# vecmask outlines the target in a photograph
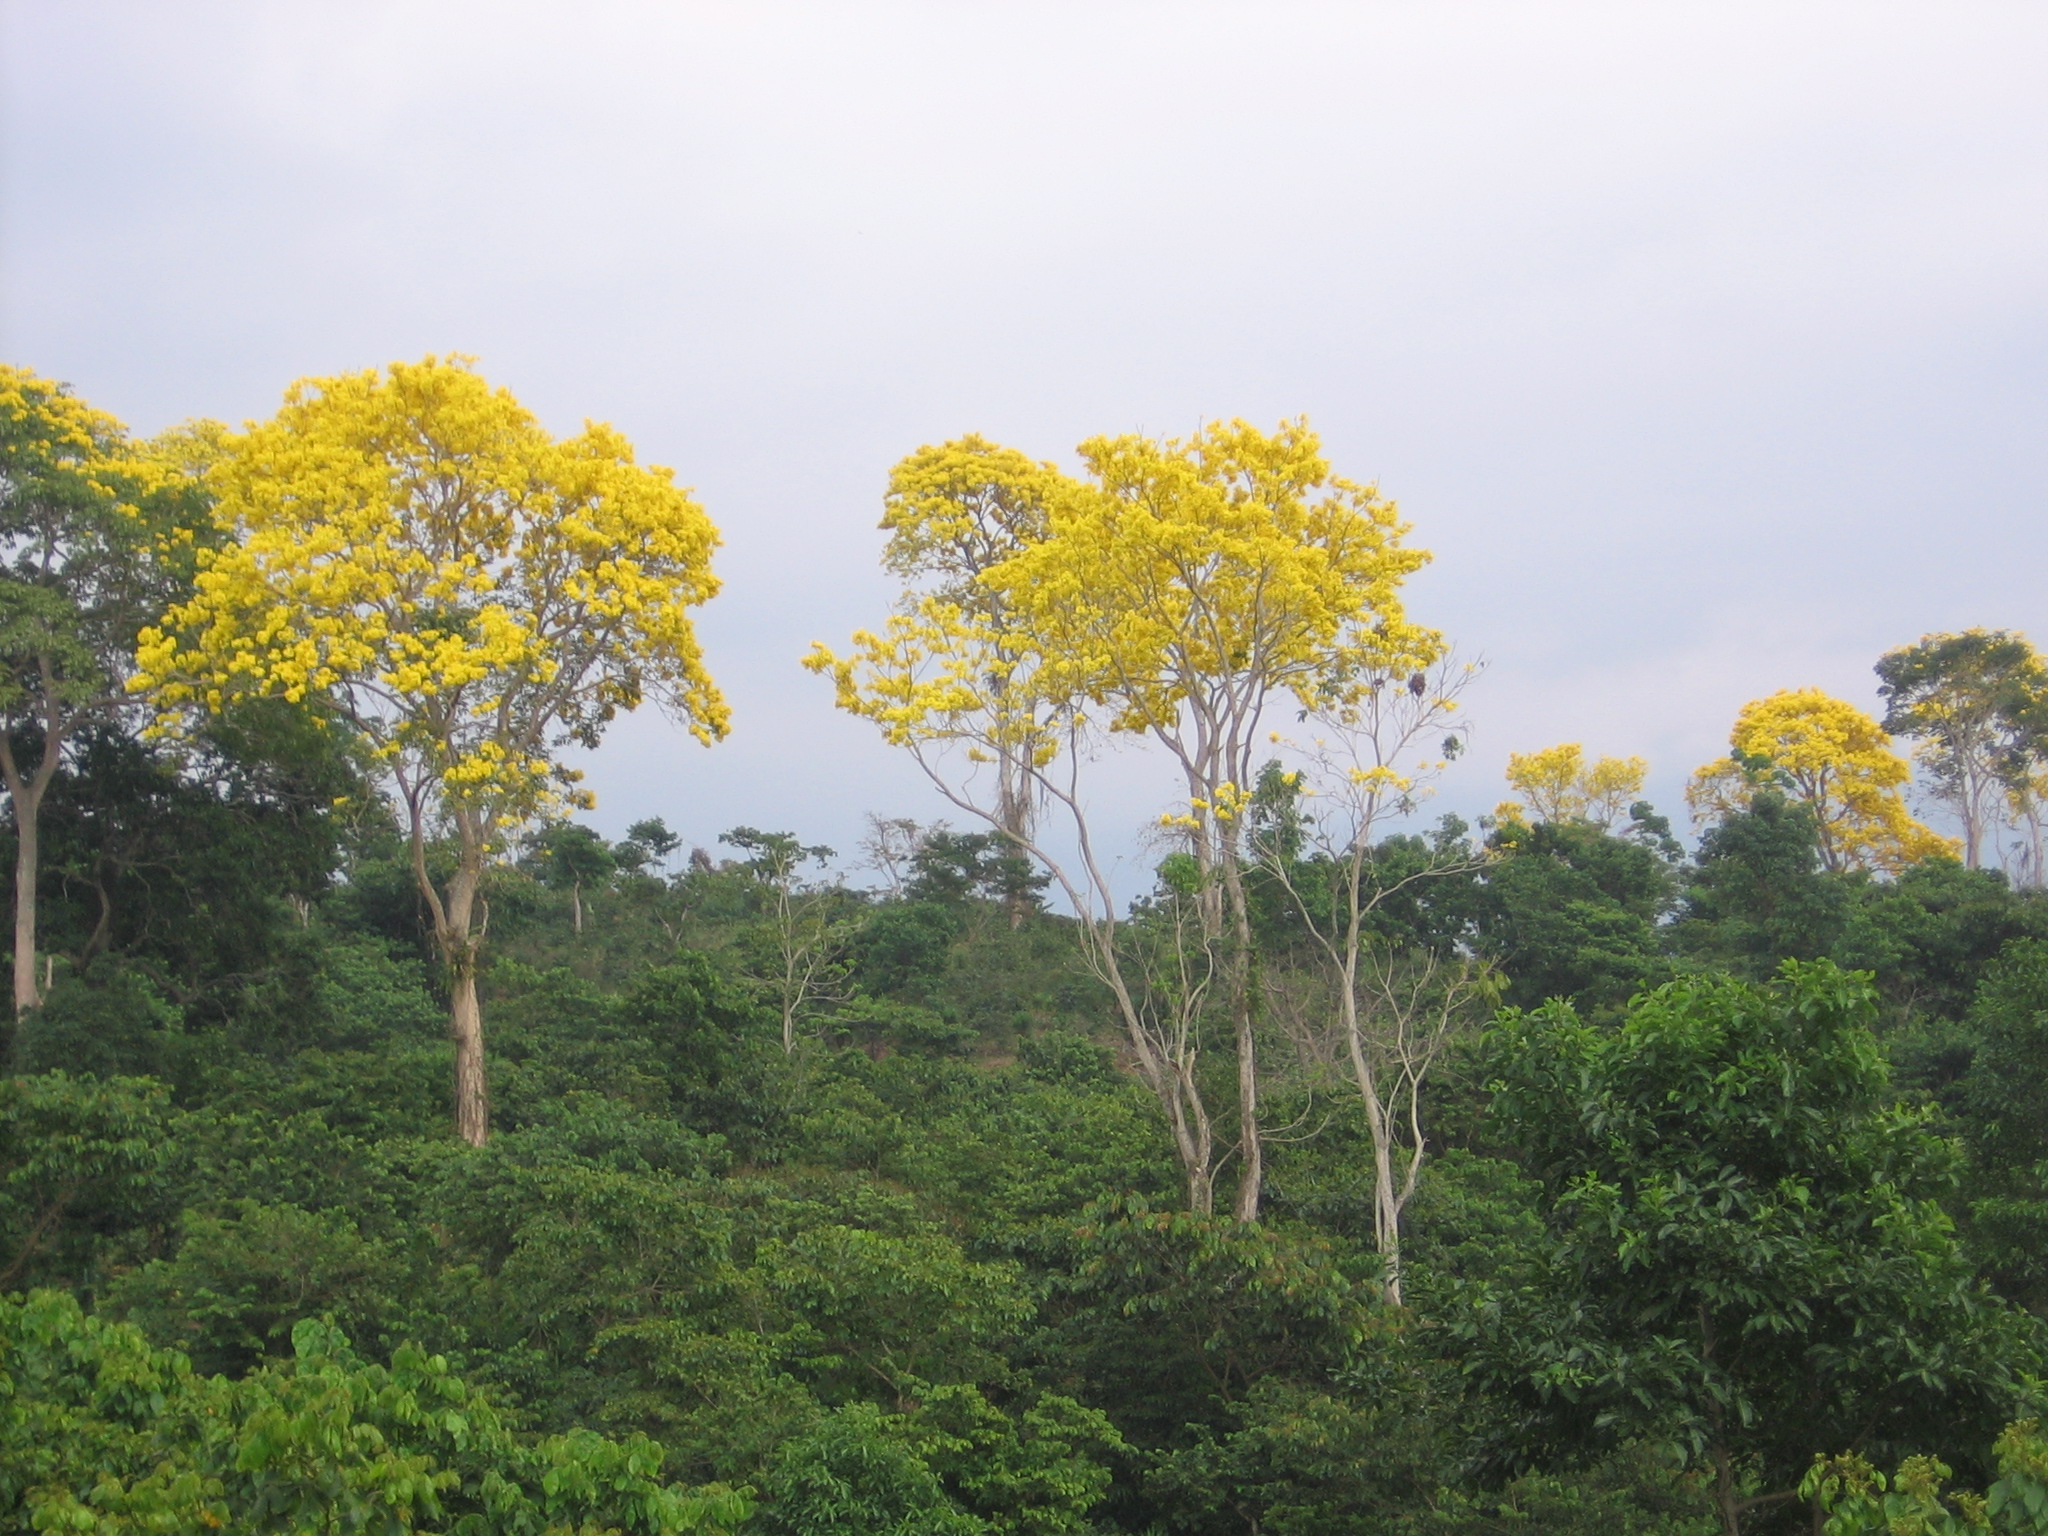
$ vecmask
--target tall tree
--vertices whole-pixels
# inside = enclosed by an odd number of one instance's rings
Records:
[[[717,530],[668,469],[637,464],[626,438],[601,423],[557,441],[506,390],[493,388],[463,359],[429,359],[295,384],[276,417],[228,440],[210,479],[225,547],[202,558],[195,594],[143,635],[137,662],[167,721],[186,710],[218,711],[237,696],[325,697],[362,735],[395,785],[417,882],[450,985],[457,1132],[480,1146],[489,1124],[477,967],[485,930],[479,890],[487,865],[521,823],[560,806],[591,803],[555,752],[567,742],[594,747],[611,719],[652,697],[705,744],[726,732],[727,710],[703,664],[689,611],[718,590],[709,567]],[[441,831],[453,841],[453,872],[437,881],[427,845]]]
[[[566,886],[572,894],[572,932],[581,937],[585,923],[584,887],[598,887],[618,873],[622,862],[613,848],[593,829],[576,822],[558,822],[544,828],[533,841],[544,882],[558,888]]]
[[[1821,869],[1818,836],[1810,808],[1767,787],[1706,831],[1688,883],[1682,916],[1671,932],[1681,949],[1742,975],[1761,981],[1785,958],[1810,960],[1834,953],[1848,920],[1854,885]]]
[[[1207,424],[1187,439],[1100,436],[1079,446],[1092,480],[1052,502],[1050,534],[989,573],[985,583],[1010,601],[1056,685],[1106,713],[1111,731],[1149,738],[1163,748],[1183,776],[1187,810],[1176,817],[1205,885],[1205,929],[1223,956],[1221,980],[1236,1052],[1240,1176],[1234,1211],[1242,1221],[1259,1217],[1263,1171],[1245,822],[1274,704],[1290,699],[1297,710],[1327,711],[1422,670],[1442,656],[1442,637],[1408,621],[1400,599],[1401,583],[1431,557],[1401,542],[1409,528],[1375,487],[1336,477],[1305,420],[1266,433],[1242,421]]]
[[[126,683],[136,635],[169,597],[167,574],[179,562],[159,557],[164,516],[181,506],[175,439],[157,456],[136,452],[118,421],[29,370],[0,364],[0,584],[0,780],[10,797],[17,835],[14,890],[13,1003],[17,1015],[40,1004],[42,994],[36,965],[40,809],[72,743],[89,727],[108,723],[128,706]]]
[[[1065,481],[1056,468],[972,433],[938,446],[925,445],[892,468],[881,527],[890,534],[882,556],[885,568],[905,582],[906,594],[927,593],[958,606],[1000,636],[1011,627],[1007,600],[982,579],[988,572],[1047,535],[1049,502]],[[1029,835],[1039,798],[1026,765],[1014,751],[997,754],[996,826],[1019,846]],[[1025,907],[1012,903],[1012,925],[1023,921]],[[1009,685],[999,676],[991,684],[999,690]]]
[[[1424,859],[1399,863],[1379,856],[1374,837],[1386,820],[1412,812],[1466,740],[1457,705],[1478,669],[1446,657],[1407,678],[1391,677],[1324,710],[1293,774],[1272,763],[1261,774],[1249,846],[1263,873],[1283,890],[1320,963],[1323,985],[1310,990],[1308,1009],[1286,1005],[1304,1000],[1281,987],[1275,999],[1316,1056],[1341,1062],[1364,1111],[1374,1159],[1374,1231],[1389,1302],[1402,1302],[1401,1220],[1429,1151],[1422,1115],[1423,1086],[1474,998],[1492,995],[1491,976],[1482,962],[1391,942],[1373,928],[1379,907],[1436,877],[1479,868],[1467,847],[1447,841]]]
[[[1263,1175],[1243,832],[1268,707],[1283,698],[1318,709],[1434,661],[1442,641],[1405,619],[1399,587],[1429,556],[1403,545],[1398,510],[1373,489],[1335,477],[1305,422],[1289,422],[1270,435],[1240,422],[1208,425],[1186,440],[1102,437],[1080,445],[1091,481],[1047,481],[1045,535],[979,575],[978,586],[1002,599],[1000,621],[982,604],[928,594],[908,604],[881,635],[861,634],[846,662],[819,648],[808,663],[836,676],[841,706],[876,720],[893,742],[910,747],[954,803],[1000,825],[1001,789],[992,808],[967,790],[972,762],[1013,762],[1075,819],[1079,853],[1074,873],[1032,841],[1076,908],[1094,964],[1116,994],[1142,1068],[1167,1107],[1198,1209],[1211,1174],[1200,1151],[1205,1114],[1182,1032],[1156,1029],[1129,978],[1118,974],[1115,901],[1087,834],[1077,774],[1086,740],[1102,732],[1150,737],[1167,750],[1184,780],[1186,810],[1177,817],[1199,869],[1204,944],[1219,948],[1237,1059],[1241,1219],[1257,1218]],[[939,757],[961,747],[970,773],[947,772]]]
[[[832,847],[802,844],[792,833],[761,831],[744,825],[720,834],[719,840],[747,855],[740,867],[758,893],[768,939],[768,953],[760,977],[779,1014],[784,1054],[796,1051],[799,1024],[807,1010],[821,1003],[843,1001],[847,969],[844,960],[849,924],[835,920],[834,907],[843,904],[839,890],[806,882],[802,872],[806,864],[826,865],[836,855]]]
[[[1888,707],[1882,727],[1894,735],[1918,740],[1934,796],[1954,813],[1962,829],[1962,858],[1967,869],[1980,867],[1985,839],[2004,823],[2008,792],[2028,774],[2028,716],[2048,690],[2048,668],[2025,637],[2011,632],[1974,629],[1958,634],[1934,634],[1885,654],[1874,666]]]
[[[1907,761],[1891,750],[1890,737],[1879,723],[1851,704],[1815,688],[1786,690],[1743,706],[1731,733],[1731,755],[1699,769],[1686,793],[1697,821],[1712,821],[1748,805],[1760,788],[1774,785],[1805,804],[1813,814],[1824,867],[1833,872],[1864,868],[1893,874],[1918,859],[1955,853],[1957,843],[1934,833],[1910,815],[1902,793],[1912,774]]]

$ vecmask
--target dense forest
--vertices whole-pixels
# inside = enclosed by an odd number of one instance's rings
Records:
[[[1084,480],[975,437],[911,455],[889,480],[884,557],[905,591],[887,626],[809,664],[931,774],[943,817],[870,820],[861,847],[834,851],[778,826],[687,843],[687,775],[672,814],[607,840],[556,752],[645,700],[711,742],[728,724],[685,612],[716,593],[705,513],[606,427],[558,443],[462,363],[429,362],[297,387],[273,422],[143,441],[26,369],[0,372],[5,849],[15,873],[14,1009],[0,1089],[0,1531],[748,1531],[803,1536],[1903,1532],[2048,1531],[2048,925],[2035,798],[2048,749],[2048,666],[2013,632],[1929,636],[1875,659],[1885,720],[1806,688],[1753,703],[1689,791],[1693,847],[1641,796],[1646,767],[1562,746],[1510,759],[1507,801],[1476,824],[1426,810],[1433,778],[1463,750],[1468,667],[1397,600],[1421,559],[1389,501],[1331,475],[1304,424],[1083,444]],[[1120,732],[1150,740],[1170,774],[1143,892],[1113,891],[1085,790],[1094,745]]]

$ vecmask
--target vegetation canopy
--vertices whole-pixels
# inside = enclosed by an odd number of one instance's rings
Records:
[[[717,590],[709,514],[607,426],[559,439],[461,358],[300,383],[267,422],[192,425],[144,442],[40,374],[0,370],[0,765],[15,874],[15,1001],[0,1084],[0,1532],[505,1532],[541,1536],[1769,1536],[2048,1530],[2048,896],[2039,887],[2048,669],[2014,630],[1927,636],[1877,661],[1884,720],[1809,687],[1751,702],[1691,794],[1702,832],[1689,846],[1645,795],[1650,765],[1571,742],[1507,754],[1506,802],[1475,826],[1428,801],[1470,745],[1482,667],[1407,607],[1426,555],[1390,499],[1336,473],[1304,420],[1088,439],[1069,469],[971,433],[906,455],[888,477],[877,544],[897,600],[845,649],[805,663],[926,773],[954,822],[876,815],[847,855],[799,825],[702,826],[690,790],[611,837],[565,755],[648,701],[707,744],[729,725],[692,625]],[[1154,812],[1142,829],[1104,821],[1103,759],[1125,741]]]

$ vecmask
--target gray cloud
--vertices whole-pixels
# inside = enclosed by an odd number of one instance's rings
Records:
[[[1414,587],[1415,610],[1493,662],[1475,705],[1481,750],[1446,785],[1446,805],[1490,806],[1505,753],[1567,739],[1651,757],[1667,805],[1749,696],[1811,682],[1868,701],[1875,654],[1931,628],[2039,623],[2048,433],[2048,13],[2033,5],[549,4],[18,4],[6,12],[0,314],[7,356],[63,378],[145,430],[188,415],[260,416],[295,376],[464,350],[560,428],[608,418],[696,487],[729,538],[704,638],[737,711],[734,740],[707,754],[652,719],[624,725],[590,765],[605,827],[658,812],[699,842],[742,820],[850,845],[863,810],[936,814],[912,771],[843,718],[794,658],[883,611],[874,522],[887,465],[914,446],[975,428],[1051,457],[1098,430],[1184,431],[1203,417],[1312,415],[1341,470],[1396,494],[1438,562]],[[1166,796],[1134,769],[1118,774],[1110,810],[1133,823]]]

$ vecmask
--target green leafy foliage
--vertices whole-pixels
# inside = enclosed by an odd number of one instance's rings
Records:
[[[852,889],[796,835],[735,829],[720,861],[650,819],[619,842],[563,822],[489,879],[492,1139],[473,1149],[447,1135],[451,1053],[414,879],[340,732],[286,715],[240,722],[179,760],[117,733],[79,737],[45,808],[45,921],[57,982],[14,1036],[16,1077],[0,1080],[0,1240],[15,1297],[0,1405],[4,1529],[717,1530],[1079,1536],[1443,1536],[1764,1533],[1811,1524],[1797,1482],[1816,1452],[1942,1458],[2010,1525],[2025,1505],[1982,1452],[1997,1424],[2030,1410],[2045,1351],[2023,1309],[2046,1312],[2048,904],[1990,872],[1935,859],[1888,879],[1822,872],[1806,813],[1764,793],[1717,825],[1690,866],[1646,805],[1617,833],[1582,821],[1502,827],[1480,848],[1456,819],[1370,850],[1372,944],[1494,964],[1520,1011],[1448,1050],[1417,1101],[1430,1156],[1403,1220],[1404,1306],[1387,1305],[1374,1241],[1371,1137],[1313,1019],[1260,1014],[1270,1178],[1263,1222],[1190,1214],[1173,1149],[1067,923],[995,837],[909,827],[887,892]],[[1253,809],[1293,862],[1250,885],[1262,979],[1276,987],[1311,944],[1299,906],[1330,881],[1272,780]],[[1123,933],[1136,954],[1202,898],[1202,870],[1175,854]],[[1915,1467],[1873,1489],[1891,1518],[1969,1518]],[[1229,1100],[1228,1033],[1203,1013],[1192,1071]],[[830,951],[782,1031],[788,940]]]
[[[0,1407],[0,1530],[143,1532],[224,1529],[258,1532],[443,1530],[452,1533],[712,1532],[735,1529],[749,1512],[745,1497],[722,1490],[690,1490],[660,1481],[661,1450],[643,1438],[614,1442],[587,1431],[524,1440],[440,1358],[407,1346],[384,1367],[359,1360],[336,1329],[311,1319],[293,1328],[291,1357],[236,1379],[196,1374],[183,1355],[150,1347],[136,1329],[87,1316],[64,1294],[43,1291],[0,1302],[0,1370],[11,1387]]]
[[[151,1215],[165,1153],[166,1097],[161,1087],[146,1080],[75,1078],[54,1073],[0,1080],[0,1253],[0,1288],[15,1289],[38,1283],[90,1285],[109,1247]]]
[[[1964,1489],[1943,1490],[1952,1470],[1935,1456],[1908,1456],[1889,1478],[1858,1453],[1816,1458],[1799,1490],[1825,1518],[1823,1536],[1964,1536],[1972,1532],[2011,1536],[2035,1536],[2048,1531],[2048,1443],[2040,1436],[2038,1419],[2024,1419],[2007,1426],[1992,1448],[1997,1477],[1983,1496]]]
[[[1875,1000],[1867,983],[1824,962],[1790,964],[1764,989],[1729,979],[1679,980],[1637,1001],[1615,1031],[1583,1024],[1567,1006],[1504,1015],[1491,1044],[1495,1112],[1539,1179],[1550,1250],[1541,1279],[1487,1287],[1460,1328],[1470,1341],[1469,1366],[1516,1405],[1505,1432],[1515,1455],[1542,1460],[1623,1434],[1667,1437],[1716,1471],[1729,1510],[1786,1495],[1815,1451],[1850,1440],[1877,1447],[1950,1442],[2028,1400],[2027,1364],[2040,1356],[2034,1327],[1983,1291],[1937,1200],[1955,1180],[1957,1151],[1916,1112],[1894,1106],[1871,1023]]]

